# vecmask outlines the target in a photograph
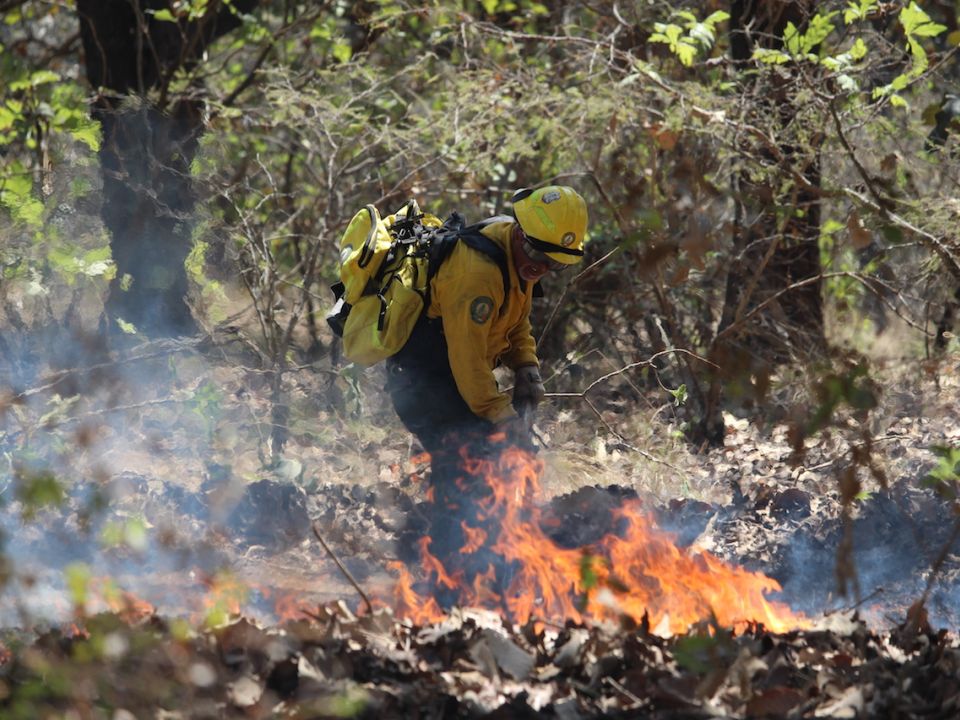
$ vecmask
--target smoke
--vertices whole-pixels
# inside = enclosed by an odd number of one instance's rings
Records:
[[[943,506],[933,493],[911,488],[908,482],[903,481],[859,504],[850,530],[853,538],[852,566],[855,578],[846,595],[839,594],[837,575],[838,554],[845,530],[840,519],[806,524],[791,534],[783,545],[773,574],[783,585],[782,598],[793,607],[810,614],[840,610],[856,609],[874,625],[880,627],[902,622],[907,607],[924,594],[936,559],[948,541],[950,526],[942,521]],[[960,609],[955,572],[944,572],[938,577],[928,602],[931,623],[956,628]]]
[[[208,593],[207,580],[236,565],[236,553],[270,544],[261,528],[305,537],[303,491],[292,484],[273,483],[287,508],[294,510],[300,498],[302,514],[298,525],[267,503],[267,494],[234,471],[256,472],[262,463],[243,451],[230,456],[226,445],[256,447],[257,428],[248,409],[228,396],[229,388],[243,385],[243,371],[213,366],[189,341],[151,342],[129,351],[104,353],[86,337],[60,333],[48,358],[34,352],[17,354],[7,377],[0,426],[0,525],[6,582],[0,594],[0,623],[68,619],[74,611],[76,590],[70,584],[79,567],[89,578],[88,610],[103,606],[111,583],[174,615],[195,612],[198,600]],[[251,518],[250,508],[263,510]]]

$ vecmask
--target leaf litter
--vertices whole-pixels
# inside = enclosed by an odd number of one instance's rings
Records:
[[[956,637],[959,566],[953,550],[947,553],[925,602],[915,602],[926,590],[934,561],[950,538],[949,507],[919,481],[937,464],[928,447],[958,441],[950,413],[904,413],[886,418],[879,445],[890,481],[885,488],[865,483],[846,518],[837,477],[842,470],[843,443],[827,434],[809,442],[802,466],[793,462],[785,425],[765,429],[733,417],[724,451],[694,458],[684,469],[703,478],[699,493],[662,499],[632,482],[583,487],[548,498],[541,519],[543,530],[559,547],[584,547],[613,530],[610,510],[639,497],[680,546],[706,550],[729,562],[765,572],[784,586],[779,598],[816,619],[811,629],[775,634],[755,625],[731,631],[705,621],[679,636],[645,622],[561,624],[535,618],[519,627],[492,612],[455,607],[443,621],[420,627],[385,610],[358,616],[352,591],[310,538],[310,522],[318,522],[349,571],[374,593],[391,581],[384,567],[411,546],[429,511],[419,492],[422,469],[405,463],[410,451],[379,440],[377,481],[352,484],[325,480],[350,475],[355,465],[331,454],[331,470],[264,475],[237,482],[229,466],[208,462],[200,483],[184,485],[156,471],[126,469],[102,479],[100,490],[112,500],[102,518],[88,513],[90,487],[71,486],[61,510],[45,510],[11,537],[12,555],[37,561],[39,583],[77,559],[90,561],[74,540],[86,522],[102,525],[138,517],[159,535],[175,527],[164,547],[114,547],[108,574],[152,601],[134,613],[134,603],[97,614],[63,603],[58,611],[75,617],[46,630],[38,622],[5,632],[0,668],[0,707],[14,708],[24,689],[44,684],[53,690],[42,701],[51,713],[99,717],[619,717],[956,717],[960,652]],[[225,583],[215,571],[232,566],[247,595],[198,622],[183,623],[183,597]],[[834,565],[850,527],[859,586],[846,596],[838,596]],[[285,613],[277,611],[280,596],[295,599]],[[13,502],[3,512],[17,515]]]

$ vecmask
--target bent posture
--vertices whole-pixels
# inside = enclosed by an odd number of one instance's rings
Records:
[[[387,360],[388,377],[387,388],[399,417],[433,457],[434,477],[445,454],[456,453],[466,441],[517,425],[520,416],[532,410],[545,395],[529,317],[534,286],[547,272],[561,270],[581,261],[588,214],[583,198],[569,186],[549,186],[517,193],[513,199],[513,215],[493,217],[479,225],[479,230],[506,253],[506,273],[487,255],[460,242],[431,281],[429,305],[402,351]],[[515,372],[513,398],[499,390],[493,369],[501,363]]]

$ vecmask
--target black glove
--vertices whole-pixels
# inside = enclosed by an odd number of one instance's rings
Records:
[[[532,415],[538,404],[544,399],[545,391],[538,366],[525,366],[515,369],[515,381],[512,402],[514,409],[522,416]]]

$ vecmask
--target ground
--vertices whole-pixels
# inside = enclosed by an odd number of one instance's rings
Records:
[[[352,381],[312,368],[295,368],[285,378],[283,399],[290,404],[287,445],[278,453],[270,444],[271,401],[268,376],[237,361],[240,351],[228,341],[221,345],[151,344],[109,361],[95,373],[64,373],[45,367],[26,377],[6,404],[3,442],[12,473],[3,513],[13,577],[1,599],[3,623],[23,643],[50,625],[74,637],[53,642],[67,657],[117,615],[90,617],[105,609],[137,622],[104,632],[129,644],[146,632],[155,643],[179,643],[188,657],[248,626],[245,653],[277,637],[284,655],[232,666],[221,653],[205,660],[216,681],[191,683],[217,707],[249,708],[316,698],[398,717],[429,695],[437,716],[471,716],[494,712],[548,712],[557,717],[615,716],[644,708],[660,717],[694,717],[710,713],[832,715],[905,705],[913,689],[894,697],[886,689],[895,674],[912,677],[942,702],[954,702],[955,684],[948,666],[956,661],[958,562],[948,547],[954,529],[949,505],[922,482],[938,460],[930,448],[960,443],[958,357],[951,355],[921,372],[895,365],[873,369],[886,391],[868,420],[875,473],[859,465],[856,499],[844,506],[842,479],[862,427],[852,419],[805,441],[802,456],[791,441],[792,403],[779,397],[782,413],[731,413],[723,449],[688,448],[664,405],[624,416],[621,386],[596,399],[605,423],[594,422],[577,400],[551,400],[539,418],[542,530],[559,551],[591,546],[619,530],[610,511],[636,497],[678,547],[765,574],[783,585],[775,597],[811,619],[816,629],[773,634],[761,627],[740,627],[733,636],[699,628],[678,635],[662,623],[567,625],[555,617],[527,626],[506,626],[495,611],[455,610],[449,621],[422,629],[389,613],[357,619],[364,606],[360,592],[391,608],[395,559],[408,556],[417,521],[432,510],[423,493],[426,464],[382,400],[377,369]],[[838,550],[852,536],[853,562],[846,596],[837,593]],[[7,679],[35,671],[20,653],[6,667]],[[54,508],[38,490],[54,478],[64,501]],[[359,586],[359,593],[320,545],[315,529]],[[202,631],[178,641],[178,617]],[[907,611],[926,592],[925,608]],[[113,673],[110,654],[97,656]],[[38,647],[50,649],[49,633]]]

